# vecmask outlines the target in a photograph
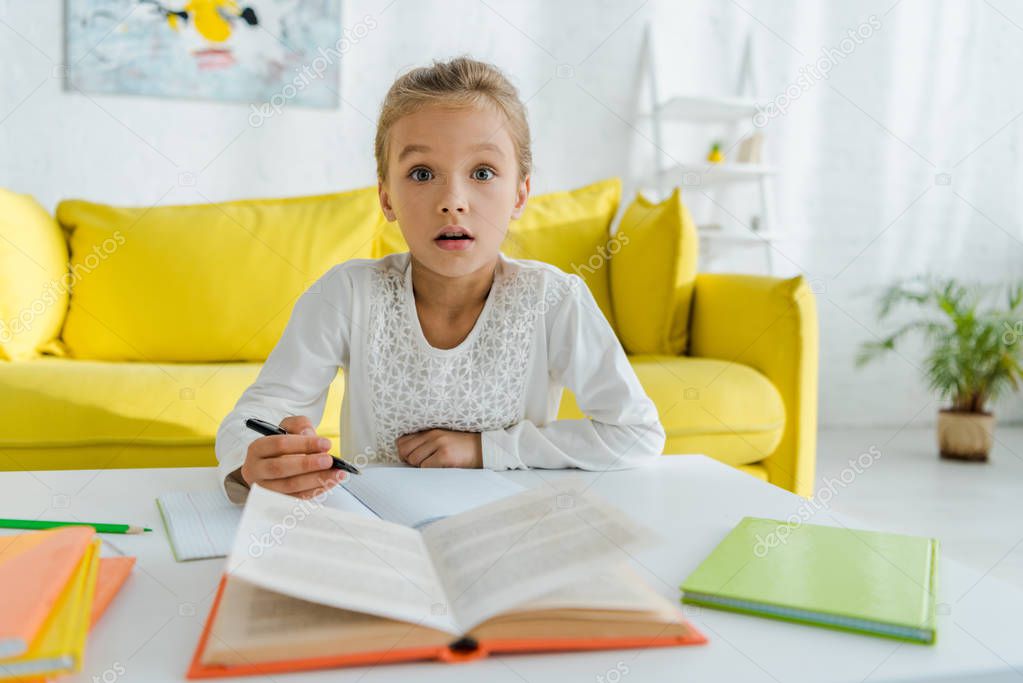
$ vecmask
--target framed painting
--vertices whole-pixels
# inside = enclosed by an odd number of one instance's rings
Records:
[[[65,0],[66,82],[67,88],[87,92],[223,100],[257,104],[284,99],[290,104],[325,108],[338,107],[340,60],[346,47],[341,35],[340,0]]]

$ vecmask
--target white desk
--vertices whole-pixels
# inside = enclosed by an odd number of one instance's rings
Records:
[[[465,664],[417,663],[234,679],[241,681],[477,681],[523,683],[586,681],[844,681],[944,680],[1023,681],[1023,592],[943,557],[939,566],[938,643],[930,647],[688,606],[683,610],[711,641],[703,646],[558,654],[500,656]],[[153,683],[182,680],[202,628],[221,569],[222,560],[175,563],[153,499],[162,491],[216,488],[215,470],[203,468],[123,470],[0,473],[0,516],[123,522],[152,526],[155,533],[139,536],[103,535],[117,548],[138,558],[136,570],[90,637],[84,670],[68,682]],[[745,514],[783,519],[810,505],[801,498],[702,456],[664,457],[650,468],[601,474],[572,471],[529,471],[504,474],[530,487],[542,480],[576,475],[593,484],[590,490],[623,508],[667,539],[660,547],[634,555],[635,564],[657,590],[677,601],[679,584]],[[869,527],[822,511],[809,520],[813,523]]]

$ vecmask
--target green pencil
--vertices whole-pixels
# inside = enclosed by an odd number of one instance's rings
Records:
[[[0,519],[0,528],[7,528],[41,530],[69,526],[90,526],[100,533],[139,534],[145,532],[151,532],[152,528],[123,524],[110,524],[77,522],[34,520]]]

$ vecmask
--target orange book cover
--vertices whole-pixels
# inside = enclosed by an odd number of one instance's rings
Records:
[[[13,657],[23,654],[34,639],[73,575],[89,545],[95,537],[95,529],[87,526],[74,526],[0,537],[0,604],[4,605],[0,613],[0,657]]]
[[[94,595],[90,620],[90,628],[95,625],[119,591],[132,571],[136,561],[135,557],[126,556],[122,557],[100,558],[97,584]]]
[[[213,678],[249,675],[269,675],[288,672],[424,660],[437,660],[450,663],[471,661],[485,657],[492,653],[527,653],[677,646],[707,643],[707,638],[688,623],[688,635],[653,638],[561,639],[510,639],[482,641],[472,651],[459,651],[449,646],[437,647],[417,647],[363,652],[336,656],[288,660],[237,666],[210,666],[202,664],[202,659],[226,584],[226,577],[222,577],[212,606],[186,676],[190,679]]]

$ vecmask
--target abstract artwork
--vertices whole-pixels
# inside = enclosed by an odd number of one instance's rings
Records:
[[[345,45],[341,37],[340,0],[65,0],[67,88],[84,92],[226,100],[259,104],[286,98],[288,103],[314,107],[338,106],[339,66]]]

